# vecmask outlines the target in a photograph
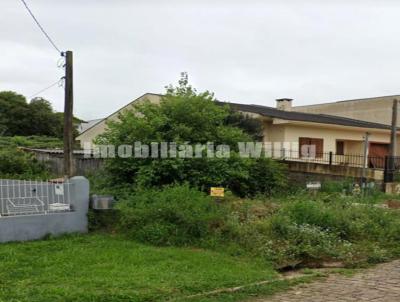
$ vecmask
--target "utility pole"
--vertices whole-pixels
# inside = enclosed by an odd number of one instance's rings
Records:
[[[398,104],[398,99],[393,99],[392,115],[391,132],[390,143],[389,156],[386,162],[388,164],[385,168],[385,182],[393,182],[395,169],[395,157],[397,154],[397,126]]]
[[[66,59],[65,70],[65,92],[64,115],[64,177],[71,177],[73,174],[73,55],[72,51],[65,51],[64,55]]]
[[[392,157],[396,156],[397,146],[396,147],[397,141],[397,136],[396,138],[397,130],[397,121],[398,103],[397,99],[394,99],[393,101],[392,114],[391,133],[390,146],[390,150],[389,155]]]
[[[367,184],[366,177],[366,170],[368,166],[368,157],[369,141],[369,137],[370,133],[368,132],[366,132],[364,138],[364,150],[363,154],[364,160],[362,171],[361,189],[362,187],[363,191],[366,187],[366,182]]]

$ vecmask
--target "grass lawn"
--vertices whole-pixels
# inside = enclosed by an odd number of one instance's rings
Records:
[[[144,245],[115,236],[100,234],[77,235],[48,240],[23,243],[0,244],[0,301],[53,301],[108,301],[150,301],[179,300],[186,301],[186,296],[219,288],[236,286],[264,280],[274,279],[277,275],[272,268],[253,260],[231,257],[224,254],[208,251],[185,248],[160,248]],[[201,299],[193,299],[197,301],[231,301],[236,300],[230,294],[226,297]],[[277,287],[286,285],[277,283]]]

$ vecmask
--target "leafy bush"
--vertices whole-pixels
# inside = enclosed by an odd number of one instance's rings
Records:
[[[366,262],[376,262],[384,260],[398,254],[398,249],[394,248],[400,237],[400,217],[398,213],[390,211],[367,204],[356,204],[347,198],[336,195],[334,199],[328,201],[316,200],[310,200],[300,196],[294,201],[283,204],[282,208],[263,223],[267,226],[261,229],[267,239],[258,246],[261,255],[266,258],[271,259],[279,266],[302,263],[302,264],[319,263],[324,261],[339,260],[349,265]],[[253,230],[259,231],[260,227],[254,226]]]
[[[282,209],[283,215],[288,216],[291,221],[300,224],[308,223],[319,227],[323,229],[337,234],[341,239],[352,241],[367,240],[378,241],[387,237],[394,228],[399,231],[398,227],[399,221],[399,216],[395,213],[371,205],[354,203],[350,200],[342,197],[334,202],[324,202],[317,200],[302,200],[287,205]]]
[[[118,207],[120,211],[120,220],[119,229],[134,239],[156,245],[182,245],[193,244],[205,238],[211,234],[214,228],[223,223],[224,217],[223,211],[218,207],[214,200],[203,193],[191,188],[187,185],[179,185],[181,186],[167,187],[161,190],[149,190],[137,192],[126,200],[119,202]]]
[[[384,261],[400,255],[398,244],[400,237],[400,216],[398,212],[380,208],[371,203],[359,203],[358,197],[351,197],[338,194],[322,194],[312,197],[307,194],[299,194],[281,198],[269,198],[262,196],[257,199],[241,199],[233,195],[228,191],[223,201],[218,203],[203,193],[186,184],[166,187],[160,190],[154,189],[128,193],[127,189],[121,189],[123,199],[118,206],[119,213],[118,230],[139,241],[157,245],[189,245],[220,250],[236,255],[245,255],[260,258],[272,263],[279,268],[290,266],[312,266],[331,261],[339,261],[349,266],[357,266]]]
[[[314,264],[325,260],[329,260],[339,256],[340,254],[339,248],[340,240],[336,235],[317,226],[306,224],[300,224],[291,223],[285,226],[283,234],[282,231],[282,226],[277,227],[275,224],[277,220],[275,219],[271,221],[272,237],[273,241],[272,249],[263,256],[273,259],[280,266],[286,266],[292,264]]]
[[[230,190],[235,194],[239,196],[254,196],[258,194],[270,195],[285,188],[287,183],[285,166],[273,160],[266,158],[253,159],[241,158],[237,156],[233,156],[229,158],[208,158],[186,159],[166,159],[154,160],[147,165],[143,165],[137,172],[136,182],[140,188],[148,188],[177,183],[182,183],[186,182],[195,187],[206,192],[213,186],[221,186]]]
[[[8,137],[0,136],[0,146],[5,147],[19,147],[42,148],[63,148],[63,141],[59,138],[43,136],[18,136]]]
[[[245,195],[249,196],[253,196],[258,194],[273,195],[271,194],[284,191],[287,187],[288,183],[287,181],[286,166],[275,161],[269,158],[258,158],[260,159],[253,160],[250,165],[249,186],[249,191]]]
[[[0,150],[0,177],[5,178],[27,178],[31,179],[42,178],[47,178],[48,174],[45,165],[37,161],[33,156],[34,155],[12,148],[5,148]]]
[[[277,203],[267,200],[254,200],[242,201],[230,199],[223,205],[228,213],[226,220],[218,229],[214,230],[213,237],[206,242],[209,247],[225,250],[233,254],[249,254],[273,263],[279,268],[298,265],[309,266],[319,265],[324,262],[335,261],[340,261],[349,266],[380,262],[400,255],[398,244],[400,237],[400,217],[399,213],[380,208],[373,205],[354,203],[353,198],[336,195],[326,195],[322,194],[313,199],[309,195],[291,196]]]
[[[125,183],[141,189],[159,187],[166,185],[187,183],[203,191],[208,191],[211,186],[223,186],[239,196],[253,196],[259,194],[271,194],[285,187],[286,183],[286,176],[283,164],[264,158],[256,159],[239,157],[238,150],[238,142],[247,142],[258,136],[260,131],[260,121],[234,115],[228,107],[219,105],[212,94],[208,92],[198,93],[188,84],[187,78],[183,75],[178,87],[169,87],[166,94],[158,104],[147,102],[137,103],[132,111],[127,111],[120,115],[118,121],[110,122],[105,133],[98,137],[96,143],[100,145],[132,145],[136,142],[147,144],[154,142],[175,142],[179,144],[205,144],[212,141],[216,146],[222,144],[229,146],[231,152],[229,158],[211,158],[204,156],[200,158],[111,158],[106,161],[106,168],[114,184]]]

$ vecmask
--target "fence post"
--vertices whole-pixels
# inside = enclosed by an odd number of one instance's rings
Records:
[[[393,182],[394,176],[394,172],[393,168],[394,158],[391,156],[385,156],[384,174],[384,182],[386,183]]]
[[[333,160],[333,153],[331,150],[329,153],[329,164],[331,167]]]

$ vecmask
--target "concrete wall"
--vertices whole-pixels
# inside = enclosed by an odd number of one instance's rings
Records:
[[[312,113],[321,113],[345,117],[367,121],[387,124],[390,125],[391,123],[392,106],[394,97],[400,100],[399,94],[394,96],[389,96],[343,101],[320,104],[293,107],[293,111],[296,111]],[[398,126],[400,126],[400,121],[398,121]]]
[[[287,164],[289,172],[297,172],[306,174],[323,175],[328,175],[334,177],[349,178],[353,178],[360,179],[362,176],[362,168],[347,166],[331,165],[315,163],[298,162],[290,161],[282,161]],[[366,169],[366,179],[382,182],[384,174],[383,170]]]
[[[91,128],[80,134],[77,138],[83,148],[85,143],[92,143],[95,138],[99,135],[103,133],[107,128],[107,124],[106,126],[107,121],[114,121],[118,120],[118,115],[123,112],[128,110],[132,110],[134,106],[139,103],[147,100],[153,103],[158,104],[161,99],[161,95],[147,93],[144,95],[133,101],[127,105],[116,112],[115,112],[105,119],[95,125]]]
[[[0,242],[21,241],[40,239],[48,234],[57,235],[74,232],[85,233],[88,229],[88,224],[87,215],[89,203],[89,183],[86,178],[79,176],[78,177],[74,177],[70,180],[71,184],[70,193],[71,191],[71,203],[73,211],[69,212],[46,214],[48,215],[37,215],[15,216],[0,217]]]

